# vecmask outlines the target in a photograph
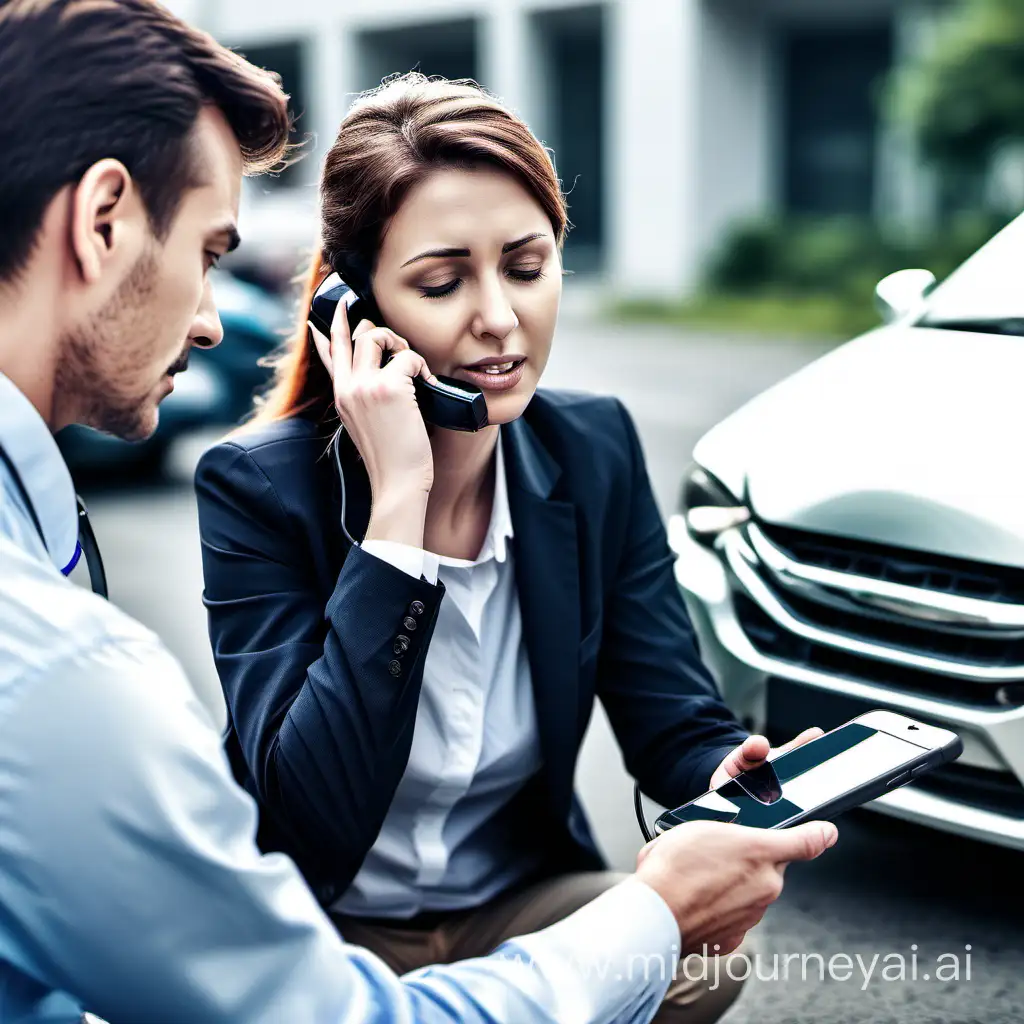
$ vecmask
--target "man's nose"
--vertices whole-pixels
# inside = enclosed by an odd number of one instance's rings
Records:
[[[223,339],[224,331],[214,299],[211,283],[207,281],[204,288],[202,301],[189,334],[192,344],[199,348],[208,349],[213,348],[220,344]]]

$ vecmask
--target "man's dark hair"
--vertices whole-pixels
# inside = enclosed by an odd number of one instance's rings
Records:
[[[47,206],[62,187],[77,182],[89,167],[105,157],[122,160],[136,184],[157,238],[166,237],[184,192],[203,181],[190,135],[203,105],[211,104],[221,109],[241,148],[246,174],[261,173],[283,165],[291,124],[287,98],[277,75],[253,66],[206,34],[185,24],[154,0],[0,0],[0,95],[4,99],[0,130],[0,282],[12,279],[28,262]]]

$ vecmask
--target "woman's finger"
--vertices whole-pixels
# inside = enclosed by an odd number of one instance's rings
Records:
[[[787,752],[797,748],[807,743],[824,735],[823,730],[818,727],[811,727],[798,734],[795,738],[783,745],[777,748],[773,748],[770,755],[771,760]]]
[[[731,752],[723,763],[723,766],[731,778],[763,762],[768,755],[770,747],[766,738],[758,735],[748,736],[742,744]]]
[[[409,349],[408,343],[389,329],[381,327],[372,327],[365,330],[357,330],[354,336],[354,350],[351,364],[354,372],[363,373],[372,371],[381,367],[385,353],[395,354]]]
[[[348,319],[348,304],[343,300],[338,302],[332,321],[330,344],[331,370],[336,392],[347,384],[351,376],[352,368],[352,339]]]
[[[406,348],[394,355],[382,372],[388,374],[400,375],[411,378],[421,377],[432,383],[436,383],[436,377],[432,374],[423,357],[408,348]]]
[[[319,357],[325,368],[333,380],[334,371],[330,340],[325,337],[311,322],[306,325]]]

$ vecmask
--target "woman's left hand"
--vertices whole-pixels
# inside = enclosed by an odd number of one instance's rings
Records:
[[[710,789],[716,789],[741,773],[756,768],[760,765],[823,735],[824,731],[816,726],[802,732],[792,740],[777,748],[772,748],[767,738],[761,735],[752,735],[727,755],[713,774],[710,784]]]

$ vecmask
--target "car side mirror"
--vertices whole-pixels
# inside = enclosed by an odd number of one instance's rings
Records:
[[[889,324],[898,320],[921,304],[936,283],[936,277],[932,272],[924,269],[905,269],[891,274],[881,280],[877,285],[875,291],[875,305],[884,323]]]

